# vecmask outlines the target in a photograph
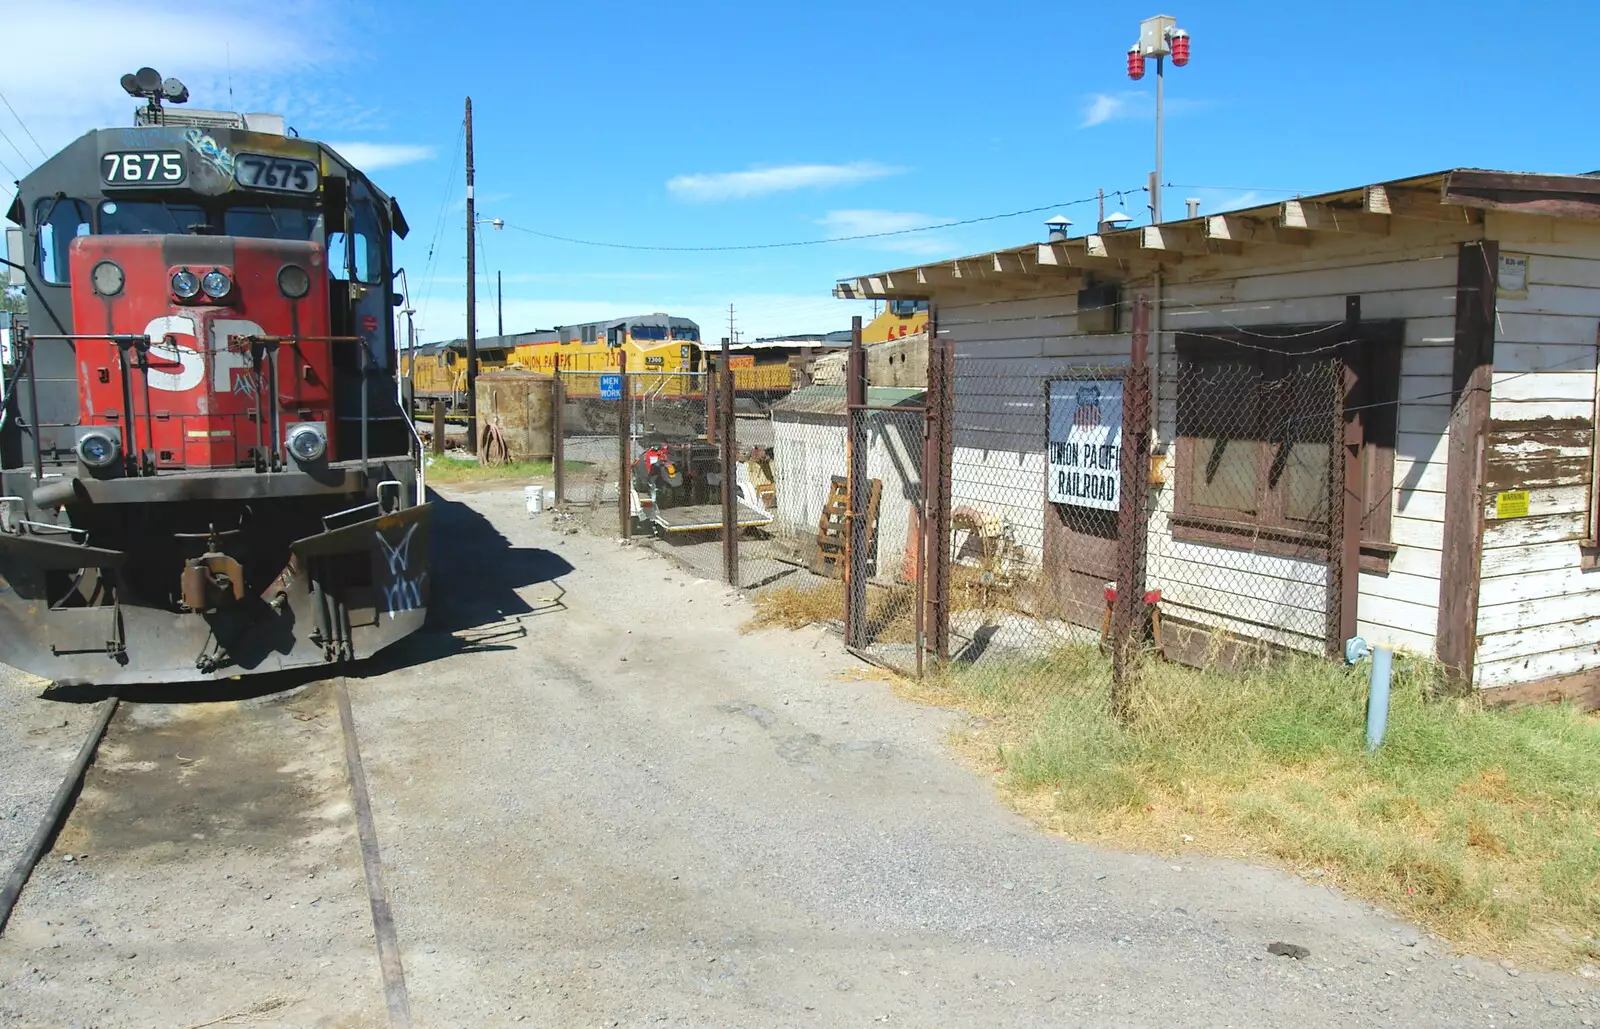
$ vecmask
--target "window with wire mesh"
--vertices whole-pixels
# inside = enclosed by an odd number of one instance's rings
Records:
[[[1266,329],[1225,334],[1179,333],[1176,338],[1175,425],[1172,429],[1174,475],[1171,522],[1174,536],[1296,557],[1325,556],[1330,545],[1330,527],[1342,518],[1342,499],[1330,492],[1344,471],[1329,464],[1345,457],[1335,444],[1348,438],[1359,447],[1358,473],[1348,487],[1361,498],[1363,568],[1382,572],[1394,549],[1390,541],[1396,415],[1399,379],[1400,327],[1391,322],[1310,330]]]

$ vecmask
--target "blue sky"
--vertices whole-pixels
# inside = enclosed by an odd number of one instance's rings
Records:
[[[9,47],[0,86],[22,121],[0,106],[0,160],[14,172],[52,150],[94,125],[127,124],[132,106],[117,78],[143,62],[187,81],[199,106],[245,109],[282,111],[301,133],[340,145],[401,201],[414,230],[400,248],[427,340],[464,332],[464,211],[458,140],[465,95],[475,102],[478,214],[508,223],[502,232],[483,226],[483,268],[503,271],[508,332],[650,309],[690,315],[717,339],[731,301],[742,335],[838,329],[871,307],[829,298],[835,278],[1040,239],[1049,212],[885,239],[744,252],[667,253],[578,246],[537,237],[524,230],[614,243],[711,247],[825,238],[990,215],[1142,187],[1153,161],[1153,75],[1136,84],[1124,75],[1125,52],[1154,6],[1018,1],[1003,3],[506,3],[469,5],[401,0],[283,0],[264,13],[211,9],[202,35],[189,35],[187,16],[114,0],[6,0],[0,32],[11,39],[57,39],[70,21],[72,46]],[[1600,169],[1588,115],[1599,94],[1581,56],[1593,3],[1492,4],[1463,0],[1445,17],[1436,3],[1191,3],[1168,9],[1193,36],[1193,63],[1167,74],[1166,201],[1169,218],[1195,195],[1208,211],[1456,166],[1571,172]],[[493,290],[480,290],[479,332],[494,332]],[[1084,229],[1095,217],[1089,204],[1059,209]],[[1141,191],[1120,204],[1142,221],[1147,200]]]

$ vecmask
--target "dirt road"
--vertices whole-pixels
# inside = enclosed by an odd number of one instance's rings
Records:
[[[416,1026],[1174,1026],[1467,1026],[1600,1024],[1600,997],[1582,980],[1464,959],[1368,906],[1275,872],[1223,861],[1134,856],[1074,845],[1043,834],[997,804],[989,782],[951,761],[944,739],[956,715],[906,703],[823,632],[741,634],[746,602],[650,553],[584,535],[565,536],[523,511],[521,490],[458,492],[440,502],[435,596],[450,596],[437,628],[349,681]],[[231,826],[201,815],[183,847],[113,824],[120,809],[108,791],[76,817],[61,846],[97,836],[117,853],[89,857],[117,871],[92,887],[56,869],[23,899],[27,931],[0,939],[0,1010],[27,1025],[180,1026],[283,996],[301,1006],[254,1013],[252,1025],[381,1025],[383,1008],[360,870],[323,698],[313,690],[293,700],[236,704],[216,717],[255,758],[245,768],[260,816]],[[171,754],[193,744],[155,735],[112,758],[118,775],[183,774]],[[154,923],[123,967],[113,947],[66,941],[77,920]],[[282,940],[221,933],[222,912],[237,902],[239,924],[281,926]],[[229,798],[162,792],[163,812]],[[1268,956],[1266,946],[1281,939],[1311,948],[1306,961]],[[299,905],[254,923],[265,892]],[[330,884],[312,915],[307,872]],[[227,874],[250,876],[252,891],[233,899]],[[135,712],[148,729],[166,731],[165,712]],[[174,923],[159,917],[163,901],[191,912]],[[232,974],[226,1004],[205,995]]]

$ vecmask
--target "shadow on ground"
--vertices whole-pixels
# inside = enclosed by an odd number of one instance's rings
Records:
[[[361,663],[339,667],[319,666],[226,679],[112,688],[89,685],[47,687],[41,695],[45,699],[71,703],[96,703],[112,695],[134,703],[209,703],[248,700],[286,692],[328,678],[332,672],[362,679],[471,651],[510,649],[513,641],[528,635],[523,620],[565,610],[559,596],[535,609],[519,595],[518,590],[559,579],[574,570],[564,558],[545,549],[515,546],[485,517],[467,504],[432,495],[432,588],[427,622],[422,630]]]

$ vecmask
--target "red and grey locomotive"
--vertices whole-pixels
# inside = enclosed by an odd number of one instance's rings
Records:
[[[428,599],[428,507],[419,488],[413,430],[397,399],[391,238],[407,231],[397,203],[327,145],[285,134],[278,118],[173,111],[160,103],[188,98],[181,85],[145,69],[122,84],[149,101],[133,128],[92,130],[21,179],[9,216],[11,274],[26,283],[26,325],[0,407],[0,660],[55,681],[118,684],[208,679],[365,658],[420,627]]]

